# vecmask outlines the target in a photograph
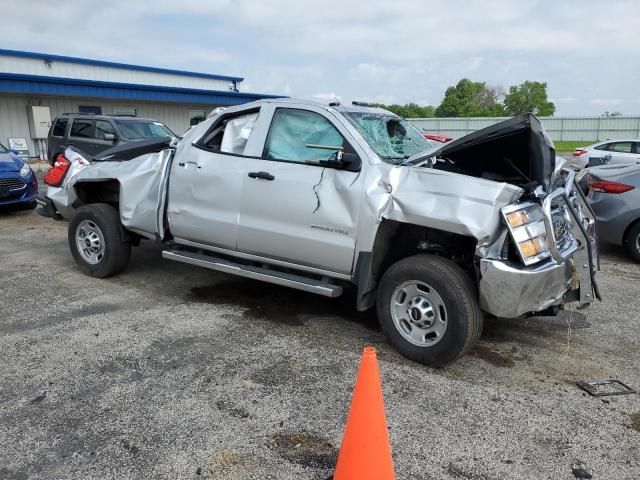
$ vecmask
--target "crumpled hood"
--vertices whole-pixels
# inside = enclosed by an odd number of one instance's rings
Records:
[[[524,192],[517,186],[424,167],[393,166],[388,164],[380,164],[370,170],[369,188],[365,197],[367,202],[366,206],[378,220],[387,219],[424,226],[475,238],[478,242],[478,247],[482,248],[494,242],[500,233],[500,208],[517,201]]]
[[[446,144],[434,152],[430,152],[429,156],[435,156],[452,160],[460,167],[476,173],[478,177],[481,171],[506,172],[523,176],[524,183],[535,182],[542,184],[548,191],[556,161],[555,147],[536,116],[530,113],[526,113],[477,131]]]
[[[18,172],[23,164],[22,160],[16,155],[12,153],[0,153],[0,172]]]

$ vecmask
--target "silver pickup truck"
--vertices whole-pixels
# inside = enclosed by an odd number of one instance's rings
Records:
[[[68,240],[73,257],[84,274],[105,278],[125,269],[132,247],[144,239],[167,242],[164,258],[333,297],[341,295],[345,287],[353,286],[359,311],[376,307],[381,327],[391,344],[407,357],[433,366],[444,366],[469,350],[481,334],[484,315],[512,318],[537,312],[555,314],[568,303],[583,307],[599,297],[595,279],[597,256],[594,215],[574,181],[574,173],[562,169],[552,143],[533,114],[521,115],[436,148],[412,124],[388,111],[361,104],[325,104],[287,99],[258,101],[216,112],[178,141],[170,138],[115,147],[92,159],[69,147],[57,160],[44,181],[49,185],[45,197],[39,198],[41,215],[69,219]]]

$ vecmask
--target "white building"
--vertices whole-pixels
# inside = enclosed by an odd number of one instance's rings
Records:
[[[42,131],[47,130],[46,122],[65,112],[132,115],[160,120],[179,135],[186,131],[189,127],[205,118],[209,111],[216,107],[241,104],[261,98],[274,97],[267,95],[239,92],[238,86],[244,78],[238,77],[125,64],[81,58],[0,49],[0,143],[8,146],[10,138],[26,139],[31,157],[40,155],[38,147],[43,142],[34,140],[42,137]],[[36,119],[35,126],[40,122],[42,128],[34,127],[31,106],[48,107],[49,116],[46,109],[35,109],[40,113],[45,112],[45,119]]]

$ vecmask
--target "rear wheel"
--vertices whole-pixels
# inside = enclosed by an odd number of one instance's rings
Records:
[[[390,342],[401,354],[413,360],[432,366],[443,366],[453,361],[468,351],[478,339],[482,330],[483,316],[478,304],[474,286],[469,278],[459,266],[447,259],[431,255],[416,255],[402,260],[391,266],[383,276],[378,290],[377,309],[382,329]]]
[[[638,222],[630,229],[626,237],[624,246],[629,254],[635,261],[640,262],[640,222]]]
[[[122,239],[119,214],[115,208],[107,204],[90,204],[79,208],[70,222],[68,230],[68,239],[71,252],[77,264],[84,273],[92,277],[102,278],[114,275],[122,271],[128,263],[130,256],[131,246],[129,242]]]

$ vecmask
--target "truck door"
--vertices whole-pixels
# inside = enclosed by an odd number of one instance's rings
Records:
[[[363,185],[363,175],[358,171],[308,163],[329,160],[337,155],[336,149],[323,149],[318,147],[342,146],[345,150],[353,151],[350,134],[330,113],[321,108],[305,106],[300,108],[272,108],[272,119],[260,151],[247,160],[238,232],[238,251],[300,265],[343,274],[350,274],[354,256],[357,221]]]
[[[243,156],[245,147],[254,125],[259,115],[259,110],[255,109],[249,112],[223,117],[214,122],[202,139],[177,151],[173,163],[169,182],[168,217],[171,231],[177,242],[183,240],[230,250],[236,250],[239,217],[242,191],[247,159]]]

